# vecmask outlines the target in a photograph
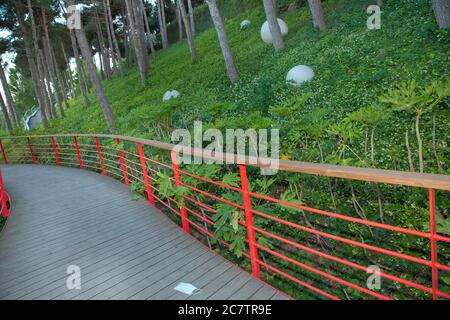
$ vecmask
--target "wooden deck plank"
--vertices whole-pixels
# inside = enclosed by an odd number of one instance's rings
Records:
[[[250,300],[267,300],[274,296],[276,292],[271,288],[267,286],[262,286],[255,294],[250,297]]]
[[[204,246],[187,235],[158,210],[148,205],[147,201],[132,201],[129,189],[116,180],[85,170],[34,165],[8,165],[1,167],[6,188],[13,201],[12,213],[4,230],[0,236],[0,299],[218,299],[246,297],[286,298],[210,251]],[[67,270],[68,265],[78,265],[81,269],[81,290],[70,290],[66,288]],[[173,289],[180,282],[191,282],[202,290],[199,295],[189,296],[178,292]]]
[[[248,299],[262,287],[264,285],[260,282],[254,281],[249,281],[235,292],[232,297],[228,298],[229,299],[234,298],[232,299],[242,300],[246,300]]]
[[[121,285],[129,283],[133,285],[142,285],[141,280],[149,281],[144,277],[142,277],[137,280],[135,279],[141,272],[148,271],[150,275],[155,271],[164,268],[177,261],[179,257],[176,255],[179,250],[190,249],[188,248],[195,249],[195,245],[181,241],[174,247],[160,252],[149,259],[142,261],[139,265],[135,266],[128,264],[123,268],[125,271],[118,274],[114,274],[115,278],[110,281],[112,275],[108,274],[104,275],[97,278],[93,288],[88,292],[76,295],[75,299],[88,299],[95,296],[108,298],[109,296],[103,292],[112,287],[114,283]],[[114,287],[114,292],[117,292]]]
[[[159,299],[164,301],[166,299],[176,292],[174,288],[181,282],[188,283],[194,283],[195,285],[197,279],[210,270],[223,262],[219,258],[212,256],[209,260],[177,279],[170,284],[160,290],[149,297],[147,299],[155,300]]]
[[[124,247],[114,247],[114,245],[110,245],[103,250],[95,250],[87,255],[83,252],[83,256],[76,258],[77,263],[83,270],[83,290],[85,289],[87,280],[89,280],[91,269],[97,270],[101,274],[108,272],[117,261],[129,261],[131,255],[141,255],[143,247],[148,248],[151,243],[147,241],[148,235],[144,233],[141,242],[142,243],[131,242],[131,246],[127,245]],[[66,293],[65,282],[66,275],[60,272],[56,273],[61,267],[57,267],[42,273],[40,277],[36,276],[32,278],[36,282],[35,290],[28,295],[24,296],[24,298],[32,298],[36,297],[36,289],[39,292],[49,292],[49,288],[62,287]],[[47,273],[57,274],[57,277],[48,278]],[[72,260],[65,262],[69,264],[75,258],[69,258]],[[26,289],[30,290],[30,285],[28,285]],[[49,283],[51,279],[53,282]]]
[[[112,273],[114,266],[120,266],[134,260],[138,260],[144,254],[146,255],[149,253],[156,254],[160,251],[153,248],[148,248],[149,244],[147,242],[130,248],[121,249],[121,252],[109,254],[105,257],[101,257],[98,262],[95,261],[84,268],[83,285],[83,291],[86,291],[95,286],[98,277],[106,272]],[[68,294],[66,287],[60,287],[60,288],[52,290],[45,295],[51,299],[62,299],[64,294]],[[165,239],[160,243],[160,250],[166,250],[174,243],[173,239]],[[78,292],[70,292],[73,297],[78,294]],[[143,247],[146,247],[147,252],[143,253]]]

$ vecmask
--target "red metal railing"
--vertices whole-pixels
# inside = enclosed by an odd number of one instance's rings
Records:
[[[8,206],[9,198],[7,194],[4,186],[2,174],[1,169],[0,172],[0,216],[4,217],[2,218],[6,218],[9,216],[10,212]],[[6,164],[7,162],[6,157],[3,158]],[[4,149],[1,146],[2,150]]]
[[[221,254],[250,271],[253,275],[294,296],[324,297],[329,299],[356,298],[374,298],[381,299],[416,298],[449,299],[448,277],[449,273],[450,237],[438,232],[436,225],[436,189],[448,196],[450,177],[443,175],[420,174],[285,161],[280,161],[281,174],[302,174],[302,180],[323,178],[329,183],[329,177],[351,183],[359,181],[363,184],[381,183],[388,188],[403,188],[399,191],[406,195],[417,192],[417,202],[426,199],[423,206],[412,204],[413,212],[418,214],[417,218],[427,222],[427,228],[414,228],[410,225],[401,225],[401,219],[395,216],[386,224],[383,219],[369,219],[365,215],[345,214],[314,208],[303,203],[297,194],[288,200],[279,189],[268,192],[255,192],[254,182],[262,183],[263,178],[254,179],[249,172],[256,165],[248,165],[249,161],[221,167],[237,177],[234,183],[225,183],[217,177],[217,171],[207,177],[197,174],[199,166],[180,166],[173,145],[137,138],[109,135],[84,135],[80,134],[5,138],[0,143],[4,163],[53,164],[91,170],[114,177],[146,195],[150,205],[157,206],[172,216],[185,232],[210,244],[216,233],[215,216],[222,205],[230,209],[230,215],[237,215],[240,230],[244,232],[243,258],[237,258],[226,251]],[[158,178],[166,175],[176,187],[190,190],[179,198],[162,190]],[[365,281],[374,273],[383,280],[383,288],[369,288]],[[233,248],[232,239],[218,238],[215,247]],[[0,192],[3,214],[6,198],[0,175]],[[379,263],[381,269],[379,273],[367,266]],[[198,157],[203,155],[202,150],[192,149],[191,154]],[[428,213],[427,219],[422,213],[426,205]]]

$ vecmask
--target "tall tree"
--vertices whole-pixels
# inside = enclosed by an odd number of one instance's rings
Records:
[[[449,28],[450,26],[450,1],[448,0],[432,0],[432,4],[436,19],[437,22],[440,28]]]
[[[264,8],[270,31],[272,36],[274,48],[277,50],[280,50],[285,48],[283,37],[278,23],[277,14],[276,0],[263,0]]]
[[[106,0],[106,4],[108,16],[108,21],[110,25],[110,29],[112,38],[114,44],[116,59],[117,59],[121,75],[123,78],[124,74],[122,62],[122,57],[120,49],[115,32],[114,26],[112,18],[111,8],[110,4],[110,0]]]
[[[187,0],[189,13],[191,29],[191,30],[194,37],[196,33],[195,28],[194,10],[193,9],[192,0]]]
[[[22,1],[15,2],[17,16],[22,35],[24,40],[24,44],[27,60],[29,67],[32,79],[33,85],[34,90],[37,98],[44,127],[47,127],[48,120],[46,110],[46,98],[44,97],[45,93],[39,73],[37,66],[37,61],[35,62],[31,45],[32,41],[29,36],[28,31],[29,29],[24,20],[25,9]]]
[[[99,59],[100,57],[104,77],[105,79],[109,79],[111,74],[110,62],[109,51],[106,47],[104,38],[103,34],[103,30],[100,22],[100,18],[98,10],[98,5],[97,1],[93,1],[94,7],[94,14],[96,30],[98,38],[99,50]]]
[[[322,31],[326,29],[326,25],[322,6],[321,1],[322,0],[308,0],[308,3],[312,14],[313,24],[314,28],[318,28]]]
[[[0,106],[2,111],[5,124],[8,135],[13,135],[13,130],[10,118],[7,111],[7,108],[4,101],[1,92],[0,94]]]
[[[187,36],[189,48],[191,53],[191,57],[192,61],[195,61],[197,56],[196,49],[194,42],[194,38],[192,32],[186,10],[183,0],[177,0],[179,4],[180,8],[181,15],[184,25]]]
[[[73,29],[77,40],[84,58],[88,67],[91,82],[95,90],[104,115],[106,120],[107,125],[110,132],[115,132],[115,122],[114,115],[112,111],[105,95],[104,91],[97,73],[97,69],[94,63],[90,45],[87,39],[84,29],[83,25],[81,23],[80,28]],[[68,0],[69,5],[75,5],[75,0]]]
[[[182,41],[183,39],[183,24],[181,16],[180,6],[178,2],[177,1],[176,8],[176,16],[178,27],[179,37],[179,41]]]
[[[146,39],[146,43],[150,48],[152,55],[154,56],[156,55],[156,51],[154,46],[153,39],[149,23],[146,10],[145,7],[144,0],[143,0],[140,2],[141,10],[143,13],[145,25],[145,29],[147,34]]]
[[[231,82],[236,82],[238,78],[236,67],[234,61],[233,55],[230,48],[226,32],[225,31],[223,20],[218,7],[216,0],[206,0],[217,34],[224,58],[226,66]]]
[[[105,0],[102,1],[103,9],[103,14],[105,22],[106,29],[108,41],[108,57],[110,57],[113,63],[113,73],[117,72],[117,67],[118,69],[116,58],[114,52],[113,43],[109,19],[107,4]]]
[[[148,68],[147,51],[145,47],[145,43],[143,37],[143,13],[138,9],[139,5],[138,2],[141,0],[125,0],[127,11],[127,20],[129,24],[130,35],[133,42],[133,47],[138,65],[140,74],[141,84],[145,87],[145,81],[147,76]]]
[[[164,0],[156,0],[158,15],[158,19],[160,31],[161,40],[163,49],[166,49],[168,46],[168,39],[166,22],[165,13],[165,7]]]
[[[123,11],[123,24],[124,22],[123,31],[124,29],[123,36],[123,41],[125,49],[125,59],[127,67],[131,66],[132,62],[132,54],[130,53],[132,45],[131,44],[132,40],[130,38],[130,32],[127,14]]]
[[[78,49],[76,38],[73,30],[68,30],[70,31],[70,35],[73,53],[75,60],[77,68],[77,72],[78,76],[80,91],[82,94],[83,98],[83,102],[85,106],[88,106],[90,102],[88,96],[87,91],[87,87],[85,81],[84,74],[79,52]]]
[[[37,66],[39,77],[42,83],[43,95],[46,106],[45,112],[47,113],[47,118],[52,119],[54,118],[53,107],[51,97],[51,92],[49,92],[48,75],[47,77],[43,53],[39,46],[39,44],[37,32],[37,28],[34,16],[33,6],[32,5],[31,0],[27,0],[28,14],[30,18],[31,23],[31,27],[33,38],[33,43],[36,56]]]
[[[76,99],[77,97],[77,93],[74,86],[74,82],[73,75],[71,70],[69,61],[67,57],[66,51],[63,43],[61,43],[61,47],[66,67],[67,65],[67,72],[69,76],[68,78],[68,82],[71,89],[71,93],[72,99]],[[64,76],[67,78],[66,74],[64,72]]]
[[[2,86],[3,90],[5,94],[6,101],[10,112],[14,123],[15,123],[16,128],[20,126],[20,120],[18,116],[16,108],[11,92],[3,67],[1,64],[1,60],[0,63],[0,82]]]
[[[53,99],[54,93],[52,90],[52,85],[50,80],[50,76],[47,64],[43,50],[39,48],[38,56],[39,56],[40,63],[42,67],[43,73],[43,78],[45,89],[46,87],[46,92],[48,100],[48,115],[49,119],[53,119],[56,118],[55,104],[53,103]],[[57,97],[55,97],[55,102],[56,104]]]
[[[53,62],[52,61],[50,50],[47,41],[44,36],[42,39],[42,43],[44,48],[44,52],[46,67],[51,84],[57,105],[61,116],[64,116],[64,112],[61,101],[58,91],[59,90],[59,86],[56,80],[56,75],[52,67]],[[50,91],[52,91],[51,87]]]
[[[67,97],[63,83],[63,82],[59,73],[58,65],[57,64],[53,46],[50,40],[46,15],[46,12],[43,5],[41,3],[41,10],[42,22],[44,30],[44,36],[42,42],[45,53],[47,50],[46,57],[49,61],[49,66],[52,78],[53,85],[58,95],[60,93],[67,108],[68,104],[67,103]],[[60,112],[62,116],[64,116],[64,112],[59,102]]]
[[[146,70],[146,75],[148,71],[148,50],[146,33],[145,26],[145,13],[143,4],[142,0],[133,0],[133,12],[135,19],[135,26],[139,43],[140,49],[142,53],[143,62]]]

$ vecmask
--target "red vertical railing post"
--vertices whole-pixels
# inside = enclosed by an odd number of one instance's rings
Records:
[[[436,237],[436,224],[435,201],[435,190],[431,188],[429,190],[429,200],[430,220],[430,224],[429,228],[430,232],[431,269],[432,275],[432,299],[434,300],[438,299],[438,270],[437,266],[438,260],[438,255]]]
[[[31,140],[30,138],[27,138],[29,151],[30,153],[31,159],[33,164],[34,164],[38,163],[36,162],[36,158],[33,151],[32,147]]]
[[[244,165],[239,165],[241,182],[241,186],[243,199],[246,222],[247,233],[250,256],[252,271],[252,275],[257,278],[260,278],[260,266],[258,262],[258,250],[256,246],[256,240],[251,202],[246,166]]]
[[[105,168],[103,156],[101,150],[101,146],[98,137],[95,137],[96,146],[100,164],[103,175],[107,176],[106,166]]]
[[[80,170],[81,169],[83,169],[83,163],[79,147],[77,138],[75,135],[73,138],[77,156],[79,163]]]
[[[144,178],[144,181],[148,198],[149,203],[154,206],[155,202],[154,203],[154,198],[151,186],[146,162],[145,157],[141,143],[137,143],[138,151],[141,163],[142,170]]]
[[[52,136],[51,139],[52,144],[55,156],[56,162],[57,160],[57,165],[60,166],[61,166],[61,162],[60,161],[58,152],[56,143],[55,142],[54,136]]]
[[[4,186],[2,177],[1,170],[0,171],[0,188],[1,206],[1,213],[4,218],[8,217],[9,215],[9,210],[7,206],[7,197]]]
[[[176,151],[171,151],[172,168],[173,168],[174,173],[174,177],[176,186],[180,186],[182,185],[178,163]],[[190,231],[189,221],[186,208],[183,205],[180,210],[182,221],[182,225],[183,231],[187,233],[189,235]]]
[[[124,158],[122,149],[119,147],[119,154],[121,166],[123,174],[124,181],[126,186],[128,186],[130,185],[128,176],[127,169]],[[117,145],[121,145],[120,144],[120,140],[118,137],[116,140]]]
[[[4,164],[8,164],[8,159],[7,161],[6,153],[3,146],[2,141],[0,138],[0,147],[3,158]]]

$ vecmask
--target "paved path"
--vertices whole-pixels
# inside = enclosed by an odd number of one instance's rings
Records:
[[[185,234],[158,210],[150,207],[146,201],[132,201],[129,189],[114,179],[84,170],[31,165],[9,165],[1,167],[6,188],[13,201],[12,213],[0,237],[0,299],[286,299],[285,296],[256,280]],[[66,270],[70,265],[79,266],[81,271],[81,289],[68,290],[66,284],[69,275]],[[202,290],[199,294],[191,296],[177,292],[173,288],[180,282],[191,283]]]

